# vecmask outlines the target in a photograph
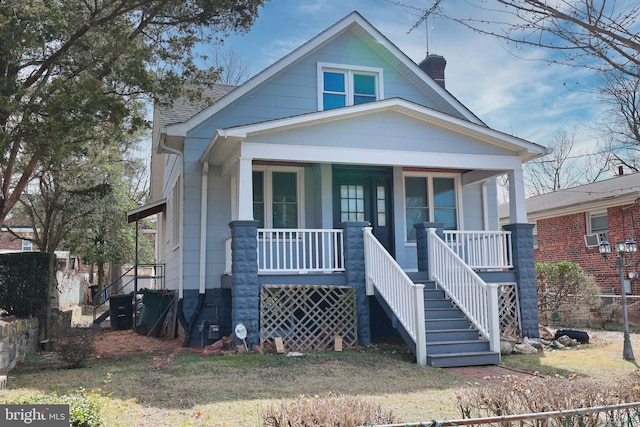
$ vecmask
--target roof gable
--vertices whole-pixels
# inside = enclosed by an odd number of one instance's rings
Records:
[[[409,58],[358,13],[354,11],[341,20],[261,72],[239,87],[220,99],[213,105],[204,109],[183,122],[167,126],[165,133],[176,136],[184,136],[201,126],[211,117],[241,98],[251,93],[306,56],[328,44],[344,33],[350,31],[366,43],[368,47],[383,58],[401,74],[431,98],[438,109],[460,117],[477,124],[483,123],[453,96],[428,76]]]
[[[305,114],[241,126],[237,126],[218,130],[212,141],[200,158],[200,162],[210,162],[214,163],[223,159],[228,155],[233,143],[251,138],[255,139],[262,135],[279,134],[296,129],[308,129],[313,126],[349,120],[350,126],[355,118],[375,115],[387,112],[400,114],[421,123],[431,125],[467,138],[471,141],[475,141],[486,144],[498,150],[507,151],[525,161],[547,154],[548,150],[544,147],[504,133],[491,129],[483,125],[477,124],[398,98],[391,98],[375,102]],[[225,146],[227,150],[220,150],[220,146]],[[352,136],[346,133],[347,138]]]

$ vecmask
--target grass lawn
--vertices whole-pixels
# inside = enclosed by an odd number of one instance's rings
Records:
[[[30,357],[9,374],[8,389],[0,392],[0,402],[31,393],[68,393],[78,389],[100,389],[111,397],[104,410],[108,426],[260,426],[260,413],[269,405],[282,399],[293,399],[301,395],[318,395],[327,393],[356,395],[395,413],[399,420],[407,422],[460,418],[455,405],[455,394],[468,387],[469,379],[442,369],[418,366],[404,347],[376,346],[371,348],[340,352],[310,353],[302,357],[254,354],[204,357],[191,351],[158,352],[109,356],[91,360],[87,368],[68,370],[47,362],[50,356],[41,354]],[[622,334],[608,334],[611,338],[592,340],[593,344],[570,350],[547,352],[543,355],[529,356],[516,355],[503,358],[503,364],[518,370],[562,375],[577,374],[598,380],[627,375],[638,367],[634,363],[622,360]],[[640,337],[634,334],[631,339],[640,359]]]

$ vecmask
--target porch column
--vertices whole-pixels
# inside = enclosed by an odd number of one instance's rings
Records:
[[[232,239],[232,274],[231,279],[232,283],[231,294],[232,302],[231,317],[233,330],[240,322],[247,328],[247,345],[251,348],[259,343],[259,293],[257,247],[257,233],[258,221],[250,221],[233,221],[229,223]]]
[[[343,229],[344,245],[344,257],[346,280],[348,286],[352,286],[356,288],[356,305],[358,336],[360,342],[364,345],[369,345],[371,340],[370,323],[370,311],[368,298],[366,292],[364,247],[364,243],[363,228],[371,225],[367,222],[342,222],[339,227]]]
[[[425,272],[429,275],[428,240],[428,229],[432,228],[436,228],[436,234],[442,238],[444,238],[444,223],[440,222],[425,222],[423,223],[414,224],[414,228],[416,229],[416,236],[417,256],[418,270],[421,272]]]
[[[503,227],[506,231],[511,231],[512,235],[513,264],[517,282],[523,335],[532,338],[539,338],[539,318],[538,313],[535,262],[533,248],[533,224],[520,223],[518,224],[508,224]]]
[[[238,212],[238,220],[253,220],[253,195],[252,172],[252,158],[241,157],[238,159],[237,178],[237,190]]]
[[[517,224],[527,224],[527,213],[525,196],[523,172],[523,169],[510,170],[508,174],[509,184],[509,195],[510,223]]]

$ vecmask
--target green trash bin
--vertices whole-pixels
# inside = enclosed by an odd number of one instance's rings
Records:
[[[142,308],[138,324],[135,329],[138,334],[157,337],[159,336],[169,307],[173,299],[173,295],[171,291],[161,290],[141,289],[139,292],[143,295],[142,302]]]
[[[132,300],[133,296],[133,291],[132,293],[117,295],[113,295],[109,297],[109,311],[111,330],[128,330],[133,328],[133,304]]]

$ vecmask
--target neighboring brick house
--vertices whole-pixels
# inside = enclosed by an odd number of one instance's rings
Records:
[[[33,245],[30,239],[33,237],[33,231],[31,226],[17,223],[10,220],[4,224],[0,230],[0,253],[19,252],[38,250],[36,245]]]
[[[594,276],[603,292],[620,294],[618,270],[606,265],[598,249],[599,243],[606,238],[612,245],[631,237],[639,241],[640,221],[640,173],[622,175],[606,180],[532,197],[527,199],[527,211],[528,221],[534,224],[534,254],[536,262],[551,262],[570,261],[578,263],[586,272]],[[630,286],[632,295],[640,295],[640,282],[636,280],[627,280],[627,294]],[[499,210],[501,221],[508,219],[509,205],[500,205]],[[625,269],[626,273],[638,270],[639,254],[630,260],[637,267]],[[616,257],[613,253],[610,262]]]

